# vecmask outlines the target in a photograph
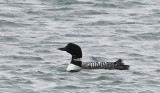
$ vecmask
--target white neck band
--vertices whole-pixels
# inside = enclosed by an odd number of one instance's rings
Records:
[[[75,61],[82,61],[82,58],[78,58],[76,59],[72,59]]]

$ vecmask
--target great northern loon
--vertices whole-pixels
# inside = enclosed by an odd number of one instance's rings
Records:
[[[74,71],[78,71],[82,69],[111,69],[109,70],[113,69],[124,70],[128,70],[130,66],[129,65],[125,65],[122,61],[123,60],[119,59],[115,62],[82,62],[82,53],[81,49],[78,45],[73,43],[69,43],[66,47],[62,48],[59,48],[59,50],[68,52],[68,53],[72,55],[72,59],[70,63],[67,68],[67,71],[72,71],[70,72]]]

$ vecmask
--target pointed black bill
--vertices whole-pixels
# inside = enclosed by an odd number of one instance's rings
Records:
[[[66,48],[58,48],[58,50],[65,51],[66,51]]]

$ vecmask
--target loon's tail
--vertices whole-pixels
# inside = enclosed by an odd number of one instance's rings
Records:
[[[125,65],[122,61],[122,59],[118,59],[115,63],[114,61],[115,67],[116,69],[123,70],[128,70],[130,66],[129,65]]]

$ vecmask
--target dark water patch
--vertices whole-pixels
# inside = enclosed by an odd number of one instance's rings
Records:
[[[20,42],[19,45],[20,48],[27,50],[31,50],[41,47],[41,45],[33,43],[26,43]],[[24,52],[23,51],[23,53],[24,53]]]
[[[156,72],[160,73],[160,69],[157,69]]]
[[[18,55],[24,55],[26,54],[29,55],[33,54],[27,51],[23,52],[25,51],[20,51],[16,53],[20,54]]]
[[[98,3],[94,4],[94,7],[98,7],[107,8],[115,8],[120,7],[116,4],[112,3],[102,2],[103,3]]]
[[[28,9],[30,10],[25,10],[24,12],[28,14],[35,15],[41,15],[45,14],[44,11],[38,10]]]
[[[80,73],[80,77],[82,77],[84,79],[88,79],[90,78],[85,78],[85,76],[90,76],[92,74],[92,70],[87,69],[83,69],[78,73]]]
[[[98,15],[109,14],[105,11],[101,11],[89,10],[84,10],[82,11],[76,11],[71,15],[76,15],[81,18],[91,18],[89,19],[93,18],[88,15],[94,16],[92,15]],[[86,17],[84,16],[87,15]]]
[[[160,84],[160,82],[156,80],[152,79],[153,80],[146,80],[144,81],[150,85],[155,85],[155,86]]]
[[[106,62],[108,60],[106,58],[102,57],[97,57],[91,56],[91,58],[90,59],[95,62],[97,62],[101,61],[102,62]]]
[[[11,65],[0,65],[0,70],[3,71],[15,70],[17,68]]]
[[[87,1],[73,0],[47,0],[43,1],[45,0],[41,0],[39,1],[44,2],[48,4],[59,5],[67,5],[65,4],[69,5],[74,4],[72,5],[83,4],[93,4],[93,2]]]
[[[18,88],[18,85],[23,85],[21,86],[25,85],[29,85],[33,83],[29,80],[23,79],[11,79],[9,80],[4,82],[4,83],[9,84],[12,86],[17,85]]]
[[[149,74],[141,72],[133,71],[132,74],[140,76],[139,75],[141,76],[145,76]]]
[[[57,81],[57,79],[55,79],[56,77],[55,78],[53,73],[50,73],[46,72],[48,73],[44,72],[40,71],[40,73],[38,70],[38,73],[34,74],[31,75],[38,78],[36,79],[43,80],[49,82]]]
[[[86,23],[83,25],[92,26],[100,26],[113,25],[117,25],[115,23],[110,21],[105,21],[102,20],[94,22]]]
[[[0,26],[2,27],[6,26],[9,27],[7,26],[12,27],[17,27],[21,25],[19,24],[17,24],[17,23],[5,20],[0,20]]]
[[[26,24],[19,22],[10,21],[6,20],[0,20],[0,26],[3,27],[19,27],[17,28],[28,26],[31,24]]]
[[[126,8],[130,7],[131,8],[143,7],[147,5],[149,5],[149,3],[145,3],[142,1],[127,1],[129,2],[124,2],[121,6]]]
[[[52,62],[44,62],[43,64],[47,65],[52,64]]]
[[[8,72],[13,75],[20,76],[24,74],[23,71],[24,70],[26,69],[24,69],[22,70],[17,67],[19,66],[15,66],[16,68],[16,70],[13,69]]]
[[[40,57],[27,56],[23,56],[11,55],[13,56],[9,55],[11,56],[4,56],[1,58],[6,58],[10,59],[19,60],[32,61],[43,61],[44,59]]]
[[[136,57],[140,58],[144,57],[144,55],[137,53],[129,53],[128,56]]]
[[[128,36],[128,37],[130,40],[139,41],[141,40],[140,37],[138,37],[134,35],[135,36],[131,35],[133,36]]]
[[[38,71],[35,73],[40,74],[46,74],[42,71]]]
[[[73,8],[67,7],[57,7],[59,8],[56,8],[52,9],[54,8],[45,9],[43,10],[50,11],[64,11],[75,10]]]
[[[31,70],[29,71],[24,71],[23,74],[28,75],[35,75],[39,72],[37,72],[34,70],[35,71]]]
[[[145,23],[133,21],[122,21],[116,24],[118,24],[123,25],[121,24],[125,25],[123,24],[130,25],[136,25],[140,24],[138,25],[143,24]]]
[[[62,72],[66,72],[67,65],[65,63],[64,65],[58,66],[56,67],[57,71]],[[50,68],[56,68],[54,66]]]
[[[84,35],[80,34],[82,35],[78,34],[77,35],[75,34],[67,34],[64,36],[69,37],[106,37],[106,35],[99,35],[95,34],[97,35],[93,34],[94,35],[90,34],[92,35],[87,34],[89,35]]]
[[[1,18],[2,17],[6,17],[5,18],[7,17],[12,18],[16,18],[18,16],[16,14],[10,13],[0,13]]]
[[[56,40],[57,39],[61,39],[62,38],[59,34],[55,33],[54,34],[53,36],[49,36],[42,41],[40,42],[51,41]],[[56,42],[59,43],[61,42]],[[54,42],[55,42],[56,41],[54,41]]]
[[[59,5],[72,5],[75,4],[73,5],[78,4],[78,1],[74,0],[60,0],[56,3]]]
[[[44,78],[39,78],[41,79],[48,82],[52,82],[57,81],[52,77],[42,77]]]
[[[119,33],[123,33],[127,34],[128,33],[132,33],[132,32],[128,30],[118,29],[116,30],[115,31]]]
[[[27,69],[28,68],[33,68],[35,66],[32,64],[28,64],[24,65],[19,65],[19,67]]]
[[[77,85],[78,86],[74,85],[67,85],[63,86],[57,86],[53,88],[58,89],[72,89],[70,90],[76,89],[80,89],[89,88],[87,87],[81,87]]]
[[[113,80],[113,77],[105,76],[100,76],[94,79],[95,80],[99,81],[104,80]]]
[[[83,5],[82,4],[87,6],[88,5],[93,5],[95,3],[91,1],[92,2],[88,1],[82,1],[78,0],[80,1],[77,0],[79,5]]]
[[[30,84],[33,84],[33,82],[27,79],[24,79],[20,77],[15,76],[17,77],[12,77],[12,82],[18,84],[28,84],[26,85]]]
[[[153,14],[155,14],[160,15],[160,9],[154,9],[152,10]]]
[[[128,15],[132,16],[136,16],[135,17],[139,15],[136,13],[131,13]]]
[[[64,6],[69,5],[89,5],[94,3],[87,1],[84,1],[86,2],[75,0],[58,0],[56,3],[59,5],[66,5]]]
[[[35,53],[47,53],[48,54],[52,52],[48,50],[47,50],[36,50]]]
[[[126,9],[127,8],[128,10],[128,7],[133,8],[138,7],[142,7],[146,5],[149,5],[140,1],[135,1],[121,2],[123,1],[112,2],[108,1],[110,2],[106,1],[104,1],[100,3],[97,3],[93,6],[97,7],[110,8],[117,8],[121,9],[125,8]]]
[[[38,79],[42,79],[43,80],[45,78],[51,77],[53,75],[50,73],[45,73],[47,72],[40,70],[42,71],[37,71],[39,70],[35,71],[28,71],[24,73],[27,75],[31,75],[29,76],[36,77]]]
[[[148,33],[138,34],[137,37],[138,37],[142,40],[160,40],[160,32],[156,32],[152,33]]]
[[[157,58],[157,57],[153,55],[149,55],[145,57],[147,57],[147,59],[156,59]],[[157,61],[158,60],[156,60],[156,61]]]
[[[111,81],[110,85],[118,85],[123,84],[123,82],[119,80],[116,80],[112,82]]]
[[[14,2],[11,1],[6,3],[8,3],[8,5],[14,5],[12,6],[21,5],[39,5],[41,3],[35,2],[23,2],[17,1],[19,2],[13,1]]]
[[[13,36],[0,36],[0,42],[19,42],[19,39],[17,37]]]
[[[149,90],[142,90],[138,93],[155,93],[153,91],[148,89]]]

